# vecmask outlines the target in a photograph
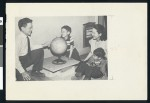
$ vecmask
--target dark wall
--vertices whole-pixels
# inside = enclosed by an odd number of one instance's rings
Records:
[[[0,47],[0,67],[3,67],[3,47]]]
[[[0,45],[3,45],[3,27],[4,26],[0,25]]]

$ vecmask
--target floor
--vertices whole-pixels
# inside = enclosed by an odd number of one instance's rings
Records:
[[[55,73],[53,73],[43,69],[44,70],[40,71],[46,75],[46,78],[44,79],[42,79],[46,81],[47,80],[54,80],[52,81],[61,80],[73,80],[71,79],[75,74],[75,72],[76,66],[70,66],[72,67],[64,68],[64,69],[59,71]],[[102,77],[104,78],[92,79],[93,80],[105,80],[109,79],[106,77]]]
[[[57,72],[53,73],[43,69],[44,70],[40,71],[46,75],[46,77],[51,78],[48,80],[71,80],[71,77],[74,76],[75,72],[75,68],[77,67],[73,66],[70,66],[72,67],[68,67],[61,70]]]
[[[64,80],[71,80],[72,76],[76,75],[75,74],[75,72],[76,66],[69,66],[71,67],[64,68],[61,70],[54,73],[48,71],[44,69],[40,72],[44,73],[46,77],[44,78],[32,77],[34,81],[49,81]],[[107,77],[102,77],[104,78],[100,78],[97,80],[107,80]],[[82,59],[86,57],[86,55],[82,55],[81,57]],[[31,66],[30,69],[32,68]]]
[[[31,81],[45,81],[54,80],[52,81],[57,80],[71,80],[71,77],[74,76],[75,72],[75,66],[70,66],[72,67],[68,67],[61,70],[57,72],[53,73],[46,70],[44,69],[40,71],[45,74],[45,77],[43,78],[44,77],[40,78],[42,77],[37,77],[30,75],[31,70],[28,70],[28,72],[32,79]]]

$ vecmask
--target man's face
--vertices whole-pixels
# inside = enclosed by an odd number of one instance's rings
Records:
[[[92,30],[92,35],[94,40],[100,37],[100,33],[99,35],[97,31],[94,27]]]
[[[32,24],[33,23],[27,23],[28,24],[24,27],[21,27],[22,31],[28,36],[31,36],[33,27]]]
[[[63,28],[61,31],[62,38],[63,37],[64,37],[68,36],[70,32]]]

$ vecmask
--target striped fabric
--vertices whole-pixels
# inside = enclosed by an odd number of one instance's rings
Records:
[[[72,37],[70,35],[66,41],[67,43],[67,51],[71,51],[70,50],[71,45],[74,46],[74,41]]]

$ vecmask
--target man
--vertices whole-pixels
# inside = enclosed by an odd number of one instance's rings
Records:
[[[15,58],[16,62],[16,78],[18,81],[22,81],[23,80],[27,81],[31,80],[31,78],[26,69],[28,67],[32,65],[33,65],[32,72],[31,70],[31,75],[39,77],[44,77],[44,74],[40,72],[43,68],[43,64],[44,54],[43,48],[48,47],[49,43],[48,42],[44,44],[40,45],[32,45],[32,43],[30,41],[30,37],[32,33],[32,28],[33,28],[32,24],[32,20],[28,18],[22,18],[24,19],[20,19],[18,23],[18,28],[19,26],[20,33],[16,38],[16,54]]]

